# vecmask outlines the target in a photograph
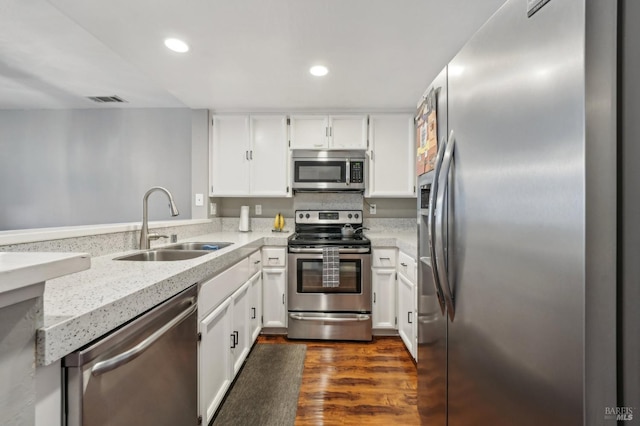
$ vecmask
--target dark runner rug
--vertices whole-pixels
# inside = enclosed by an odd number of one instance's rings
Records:
[[[213,425],[218,426],[239,425],[237,426],[260,425],[268,426],[277,425],[294,425],[307,345],[299,344],[259,344],[253,348],[237,378],[228,393],[213,421]]]

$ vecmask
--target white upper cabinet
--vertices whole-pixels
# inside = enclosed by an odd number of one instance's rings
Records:
[[[416,182],[414,136],[414,129],[413,114],[378,114],[369,116],[369,179],[365,197],[416,197]]]
[[[250,132],[248,115],[241,116],[214,116],[212,122],[212,135],[210,147],[210,196],[219,196],[247,195],[249,191],[250,177],[248,172],[249,166]]]
[[[290,120],[290,135],[291,149],[367,149],[367,115],[291,115]]]
[[[210,196],[272,196],[285,197],[290,195],[288,172],[289,168],[289,157],[286,115],[221,115],[213,117],[210,147]]]
[[[250,187],[250,195],[263,196],[277,196],[284,197],[290,195],[289,180],[289,152],[287,138],[287,119],[285,115],[273,116],[261,116],[251,115],[250,120],[251,141],[250,160],[250,174],[251,178]]]
[[[291,149],[322,149],[328,147],[328,117],[324,115],[292,115],[290,118],[290,135]]]

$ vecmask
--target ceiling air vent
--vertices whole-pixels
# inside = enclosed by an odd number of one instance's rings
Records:
[[[87,98],[97,103],[126,103],[127,101],[119,97],[114,95],[115,96],[90,96]]]

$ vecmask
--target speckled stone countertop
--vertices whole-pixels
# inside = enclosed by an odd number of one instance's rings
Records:
[[[417,246],[418,244],[416,231],[405,231],[383,232],[373,232],[365,231],[365,236],[371,240],[373,248],[380,247],[396,247],[405,253],[411,256],[415,259],[417,258]]]
[[[170,262],[152,262],[118,261],[113,259],[136,251],[121,252],[92,258],[90,269],[63,277],[47,281],[44,296],[44,326],[37,331],[37,365],[49,365],[150,309],[190,286],[215,275],[248,256],[263,246],[286,246],[290,233],[276,234],[272,232],[217,232],[179,241],[218,242],[234,242],[231,246],[194,259]],[[417,254],[417,237],[415,232],[396,231],[392,232],[365,232],[366,236],[371,239],[373,247],[396,247],[415,258]]]
[[[263,246],[286,246],[289,233],[276,234],[271,232],[219,232],[179,241],[218,242],[233,242],[233,245],[197,258],[182,261],[158,262],[118,261],[113,259],[136,251],[122,252],[91,258],[91,269],[48,281],[44,292],[44,325],[37,332],[37,365],[48,365],[96,339],[194,284],[213,276],[246,257]]]

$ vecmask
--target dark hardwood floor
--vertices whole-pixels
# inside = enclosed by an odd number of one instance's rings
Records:
[[[289,340],[282,336],[259,336],[258,343],[303,343],[307,345],[307,350],[295,424],[300,426],[315,425],[420,425],[417,404],[417,376],[416,367],[399,337],[377,337],[371,342],[342,342]]]

